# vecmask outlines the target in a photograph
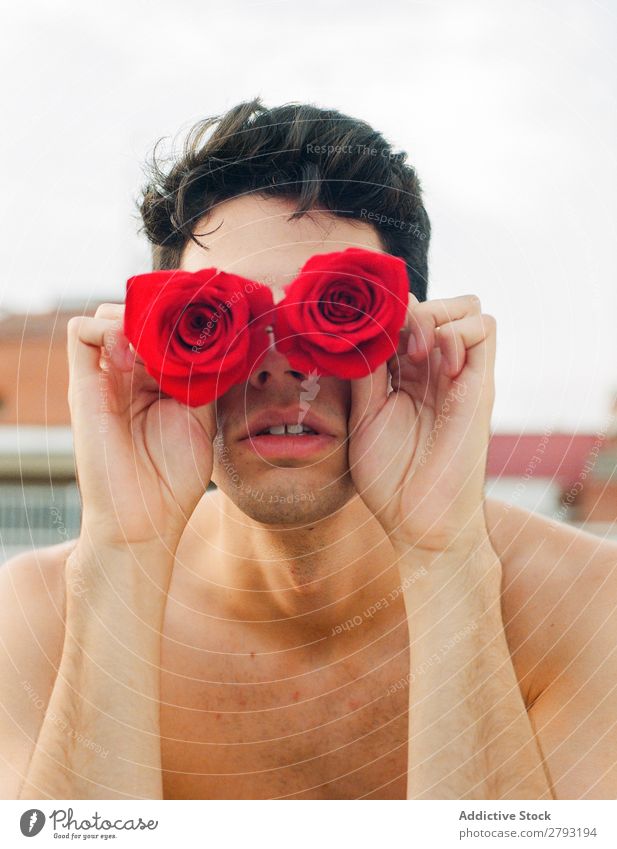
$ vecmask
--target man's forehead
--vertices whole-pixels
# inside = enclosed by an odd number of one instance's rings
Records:
[[[189,272],[208,267],[214,267],[264,283],[277,290],[293,279],[310,256],[355,247],[383,250],[378,234],[370,224],[336,216],[329,212],[316,210],[290,221],[289,217],[296,207],[296,201],[252,196],[244,198],[235,198],[219,205],[210,215],[199,222],[194,231],[198,241],[205,247],[200,247],[192,240],[187,243],[183,253],[181,267]]]

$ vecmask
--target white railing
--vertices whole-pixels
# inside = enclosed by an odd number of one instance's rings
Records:
[[[13,483],[1,483],[0,488],[0,558],[5,559],[20,550],[55,544],[76,537],[79,531],[81,507],[77,488],[75,483],[49,484]]]

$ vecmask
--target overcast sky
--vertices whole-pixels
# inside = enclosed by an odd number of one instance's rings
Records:
[[[545,427],[582,430],[602,429],[617,385],[617,168],[615,150],[617,134],[617,0],[486,0],[398,0],[312,0],[308,2],[235,2],[127,0],[96,5],[58,0],[2,4],[0,23],[0,76],[3,86],[1,265],[0,307],[35,311],[55,306],[62,299],[101,297],[122,300],[126,277],[149,269],[149,255],[132,206],[142,180],[141,163],[159,136],[181,136],[193,122],[258,94],[269,106],[296,99],[333,107],[371,122],[397,146],[408,151],[423,180],[433,231],[430,293],[433,298],[475,292],[498,321],[497,399],[493,425],[498,429],[533,430]]]

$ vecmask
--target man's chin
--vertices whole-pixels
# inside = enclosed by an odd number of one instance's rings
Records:
[[[281,474],[265,476],[255,481],[221,481],[219,487],[239,510],[255,521],[265,524],[300,528],[330,516],[340,509],[356,494],[348,472],[335,481],[330,482],[315,480],[313,475],[302,476],[300,468],[281,470]],[[270,476],[270,480],[263,479]]]

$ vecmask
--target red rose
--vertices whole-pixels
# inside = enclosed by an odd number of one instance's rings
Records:
[[[277,350],[286,355],[292,367],[307,373],[317,370],[321,375],[352,379],[367,375],[396,353],[399,333],[404,323],[408,298],[408,281],[404,261],[390,255],[354,248],[309,258],[299,274],[285,289],[285,298],[275,306],[268,286],[212,268],[190,273],[176,269],[135,276],[128,279],[124,331],[163,391],[191,407],[211,402],[234,385],[247,381],[265,354],[271,341],[266,326],[274,324]]]
[[[270,340],[264,328],[272,319],[273,302],[269,287],[210,267],[193,273],[175,269],[134,276],[127,281],[124,333],[144,361],[146,369],[165,393],[190,406],[204,405],[223,394],[233,385],[245,381],[266,353]]]
[[[276,305],[275,329],[277,350],[285,354],[293,368],[306,373],[316,369],[324,376],[334,376],[345,379],[355,379],[367,375],[396,353],[400,329],[404,323],[408,300],[408,279],[404,261],[393,256],[363,249],[350,248],[343,251],[313,256],[303,266],[299,275],[285,287],[286,297]]]

